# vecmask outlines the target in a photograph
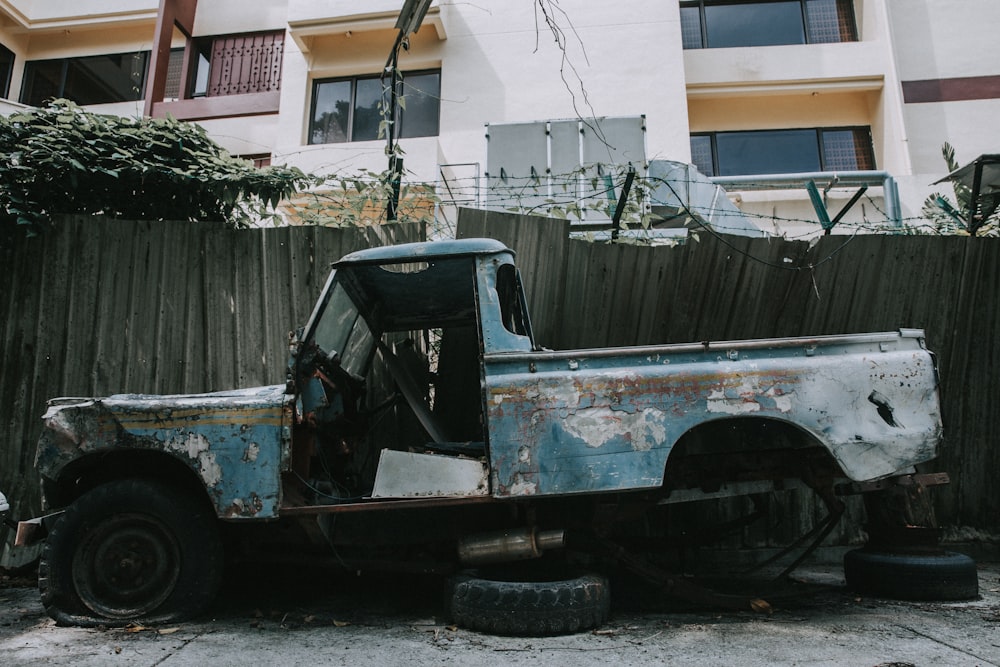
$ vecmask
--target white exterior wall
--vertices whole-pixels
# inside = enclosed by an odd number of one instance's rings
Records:
[[[1000,42],[997,38],[997,29],[1000,24],[1000,4],[994,0],[938,0],[919,2],[908,0],[888,0],[895,56],[902,81],[914,81],[1000,75]],[[913,165],[910,189],[920,201],[931,191],[940,191],[951,196],[953,190],[946,184],[931,187],[931,183],[940,178],[945,170],[940,148],[946,140],[954,146],[958,162],[963,166],[982,154],[1000,153],[1000,99],[977,99],[970,100],[912,103],[903,106],[903,121],[908,131],[906,143]]]
[[[690,132],[858,125],[872,127],[877,169],[888,171],[899,181],[903,218],[917,217],[930,183],[945,174],[939,146],[946,140],[955,145],[961,162],[986,152],[1000,152],[1000,133],[994,127],[1000,103],[995,99],[909,104],[903,102],[902,81],[996,75],[1000,46],[993,34],[1000,23],[1000,4],[994,0],[855,0],[859,43],[682,50],[677,0],[584,1],[560,5],[566,15],[557,15],[567,46],[565,61],[533,0],[513,0],[493,3],[436,3],[398,62],[403,70],[441,68],[440,136],[401,140],[409,180],[438,182],[440,164],[478,163],[484,172],[486,159],[485,124],[597,116],[646,116],[646,157],[690,161]],[[315,172],[352,174],[359,169],[382,171],[387,164],[382,141],[307,146],[312,82],[318,78],[375,74],[383,68],[396,33],[392,28],[401,0],[201,0],[195,22],[195,37],[287,28],[279,114],[202,121],[214,138],[233,153],[271,153],[275,164],[287,163]],[[16,99],[23,60],[150,49],[158,0],[8,0],[0,5],[0,41],[19,58],[11,88]],[[817,219],[802,191],[741,194],[743,210],[781,218]],[[847,220],[878,219],[883,205],[877,188],[868,191],[874,200],[854,209]],[[139,103],[107,106],[98,110],[131,115],[142,111]],[[790,236],[816,232],[818,224],[784,225]],[[853,190],[834,191],[828,208],[834,213]]]

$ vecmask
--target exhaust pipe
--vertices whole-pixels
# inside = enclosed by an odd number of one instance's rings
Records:
[[[534,526],[515,529],[467,536],[459,540],[458,553],[460,561],[464,564],[483,564],[532,559],[540,557],[545,550],[565,547],[565,533],[563,529],[556,529],[539,531]]]

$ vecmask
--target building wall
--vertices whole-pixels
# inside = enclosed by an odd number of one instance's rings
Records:
[[[441,68],[440,135],[401,141],[409,179],[437,182],[442,164],[473,163],[486,167],[485,125],[596,116],[646,116],[646,155],[651,159],[690,161],[690,132],[870,125],[877,167],[898,180],[904,220],[917,218],[931,182],[945,174],[939,146],[949,140],[964,163],[985,152],[1000,152],[1000,132],[994,129],[1000,88],[1000,45],[992,38],[1000,19],[1000,4],[989,0],[854,0],[859,41],[850,43],[683,50],[678,0],[625,0],[615,3],[580,2],[551,9],[565,50],[561,49],[534,0],[513,0],[501,3],[436,3],[398,62],[404,70]],[[320,78],[376,74],[383,69],[395,36],[394,19],[403,0],[201,0],[194,21],[195,37],[286,28],[279,114],[199,120],[221,144],[236,154],[272,153],[273,161],[325,173],[351,174],[360,169],[383,171],[387,164],[382,140],[310,146],[307,142],[313,80]],[[11,0],[0,8],[0,41],[18,57],[11,88],[13,98],[20,89],[23,60],[150,49],[155,29],[156,0],[70,1]],[[815,220],[815,213],[801,192],[741,194],[741,206],[760,215]],[[984,91],[982,99],[906,100],[912,83],[941,80]],[[885,204],[877,187],[845,218],[853,223],[878,218]],[[136,114],[138,103],[102,105],[101,112]],[[830,192],[830,211],[853,193],[844,188]],[[818,225],[804,222],[787,227],[796,235],[816,232]]]

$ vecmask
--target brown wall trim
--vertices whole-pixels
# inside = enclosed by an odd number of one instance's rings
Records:
[[[1000,75],[987,76],[965,77],[911,81],[902,81],[904,103],[943,102],[1000,98]]]
[[[239,116],[246,116],[278,113],[279,107],[280,91],[271,92],[198,98],[156,103],[152,105],[152,116],[163,118],[168,113],[177,119],[187,121]]]

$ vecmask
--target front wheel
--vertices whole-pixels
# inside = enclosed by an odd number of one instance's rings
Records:
[[[106,483],[86,493],[70,505],[51,530],[42,554],[39,569],[39,587],[46,612],[61,625],[123,625],[130,622],[173,622],[199,613],[212,601],[222,580],[222,551],[215,517],[207,503],[200,503],[174,488],[150,480],[132,479]]]

